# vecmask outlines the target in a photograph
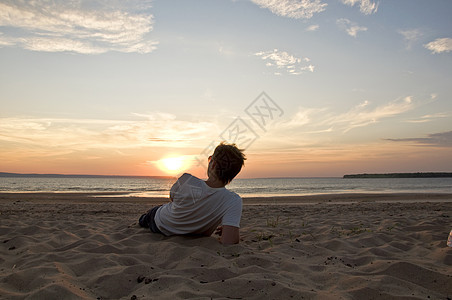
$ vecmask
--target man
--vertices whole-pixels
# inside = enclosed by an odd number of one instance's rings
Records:
[[[150,228],[151,232],[161,233],[167,236],[174,235],[184,235],[188,234],[210,236],[214,231],[221,236],[220,242],[224,244],[234,244],[239,243],[239,231],[242,208],[242,201],[241,197],[225,188],[240,171],[246,159],[243,150],[237,148],[235,144],[222,143],[215,148],[214,154],[209,157],[207,174],[209,178],[204,181],[187,173],[183,174],[172,187],[170,191],[170,202],[161,206],[154,207],[145,214],[140,217],[139,222],[140,226]]]

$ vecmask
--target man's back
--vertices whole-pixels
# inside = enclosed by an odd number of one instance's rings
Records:
[[[225,187],[215,188],[210,187],[202,180],[189,174],[185,173],[178,180],[171,189],[170,194],[171,202],[164,205],[158,209],[155,218],[155,222],[160,230],[166,235],[183,234],[198,234],[210,236],[219,224],[236,227],[240,227],[240,221],[242,209],[242,199],[236,194],[226,189]]]

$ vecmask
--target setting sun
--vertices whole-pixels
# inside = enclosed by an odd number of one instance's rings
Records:
[[[175,174],[181,172],[186,169],[187,169],[189,164],[187,158],[183,156],[179,156],[177,157],[170,157],[164,158],[160,160],[157,162],[157,166],[163,171],[169,174]]]

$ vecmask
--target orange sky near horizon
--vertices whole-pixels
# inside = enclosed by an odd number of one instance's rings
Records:
[[[333,147],[324,149],[312,148],[299,149],[295,151],[273,150],[260,150],[252,146],[245,150],[247,158],[239,178],[280,177],[339,177],[345,174],[366,173],[419,172],[441,171],[447,172],[452,170],[449,149],[445,149],[414,145],[399,145],[392,142],[382,142],[365,145],[353,145],[340,148]],[[61,174],[116,175],[143,176],[177,176],[184,172],[188,172],[205,179],[207,161],[202,148],[183,149],[157,148],[152,147],[140,149],[124,149],[120,151],[115,151],[111,149],[101,149],[70,153],[63,151],[54,153],[50,152],[38,154],[35,150],[10,152],[7,158],[0,156],[3,163],[0,171],[18,173]],[[178,169],[172,171],[160,166],[159,161],[169,157],[181,157],[184,164]]]

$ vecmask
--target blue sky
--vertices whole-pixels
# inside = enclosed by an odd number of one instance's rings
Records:
[[[450,86],[452,79],[452,1],[385,1],[351,0],[312,1],[228,0],[190,1],[155,0],[148,1],[0,1],[0,149],[1,171],[14,172],[145,175],[158,175],[169,171],[159,167],[159,161],[168,157],[183,157],[185,169],[199,176],[205,171],[196,161],[202,161],[209,146],[225,139],[245,147],[249,158],[242,177],[291,176],[340,176],[345,173],[382,172],[451,171],[452,161],[449,153],[452,145],[452,90]],[[263,91],[281,110],[260,127],[250,114]],[[239,117],[257,137],[250,143],[224,136]]]

